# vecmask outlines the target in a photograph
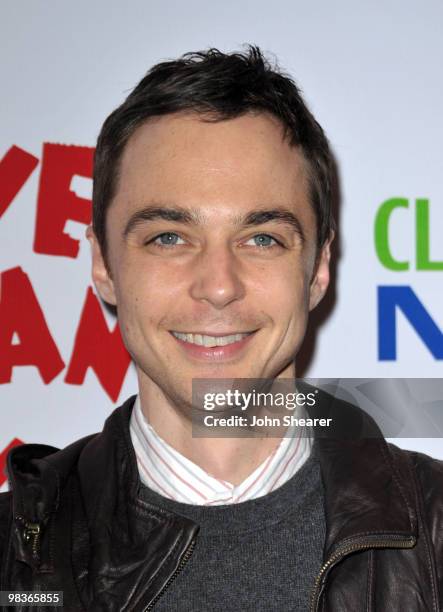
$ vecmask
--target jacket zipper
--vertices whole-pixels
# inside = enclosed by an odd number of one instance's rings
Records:
[[[39,552],[41,532],[41,523],[27,521],[21,516],[17,516],[16,520],[23,525],[23,537],[25,542],[31,544],[31,550],[32,556],[34,560],[38,560],[39,556]]]
[[[404,549],[413,548],[416,543],[416,538],[413,536],[405,540],[395,539],[389,539],[376,541],[372,540],[362,540],[353,544],[336,551],[323,565],[315,581],[312,593],[310,611],[317,612],[318,608],[319,599],[326,574],[337,562],[350,553],[365,550],[372,548],[400,548]]]
[[[151,611],[158,600],[164,593],[171,584],[177,577],[184,568],[187,563],[192,555],[195,548],[196,540],[192,540],[190,544],[186,550],[177,568],[169,578],[166,583],[160,591],[145,609],[144,612],[147,612]]]

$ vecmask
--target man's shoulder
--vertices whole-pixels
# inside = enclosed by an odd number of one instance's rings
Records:
[[[7,458],[7,469],[9,490],[0,494],[0,568],[2,557],[6,553],[8,537],[15,515],[23,513],[18,508],[29,503],[37,489],[41,494],[41,498],[58,505],[56,501],[65,489],[65,485],[73,475],[76,476],[81,455],[90,442],[97,438],[100,434],[93,434],[77,440],[64,448],[60,449],[42,444],[25,444],[15,447],[9,451]]]
[[[61,449],[43,444],[34,443],[17,446],[10,450],[7,456],[7,471],[10,487],[14,488],[14,485],[28,484],[30,478],[34,479],[43,471],[50,475],[52,471],[55,476],[55,470],[60,474],[67,474],[74,469],[83,450],[90,440],[94,439],[98,434],[95,433],[76,440],[64,448]]]
[[[49,514],[59,505],[60,495],[72,487],[65,488],[69,483],[73,486],[83,486],[85,498],[89,498],[95,489],[99,489],[105,478],[111,479],[116,476],[110,468],[111,464],[120,466],[128,454],[129,436],[129,421],[134,399],[133,396],[109,415],[101,432],[91,434],[79,439],[62,449],[42,444],[26,444],[15,447],[9,451],[7,458],[7,473],[11,493],[0,495],[0,522],[3,515],[7,517],[11,512],[21,514],[18,508],[26,502],[28,514],[34,512],[42,512],[43,501]],[[38,503],[38,490],[41,494],[41,503]]]
[[[426,492],[427,486],[434,488],[441,498],[443,500],[443,460],[440,460],[420,452],[410,451],[404,451],[409,457],[415,469],[419,480],[425,489],[425,494]]]
[[[410,466],[411,473],[411,477],[415,479],[419,502],[422,506],[421,511],[428,516],[433,515],[443,526],[443,461],[421,452],[402,449],[393,444],[388,444],[392,456],[398,461],[406,463]]]
[[[409,462],[420,478],[430,476],[435,479],[443,479],[443,460],[441,460],[421,452],[404,449],[392,443],[388,443],[389,448],[394,457],[402,458]]]
[[[66,476],[72,471],[77,469],[78,463],[82,461],[82,457],[86,454],[92,464],[95,456],[114,446],[115,441],[125,436],[125,431],[128,427],[129,418],[134,399],[133,395],[110,414],[106,420],[102,431],[90,434],[78,439],[61,449],[43,444],[25,444],[15,447],[9,451],[7,458],[7,470],[10,486],[14,489],[15,479],[21,480],[24,474],[29,481],[28,475],[35,477],[40,473],[44,472],[46,476],[57,473],[59,480]]]

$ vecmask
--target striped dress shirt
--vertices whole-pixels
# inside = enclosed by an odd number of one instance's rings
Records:
[[[312,439],[305,435],[303,428],[295,434],[295,430],[290,430],[273,452],[238,486],[212,476],[196,464],[185,457],[163,440],[147,422],[142,411],[139,396],[137,396],[130,422],[130,433],[136,456],[141,482],[164,497],[180,502],[196,505],[220,505],[242,502],[266,495],[288,481],[300,468],[311,453]]]

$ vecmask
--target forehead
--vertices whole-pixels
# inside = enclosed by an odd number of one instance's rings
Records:
[[[233,119],[217,121],[206,121],[194,113],[178,113],[152,119],[137,129],[128,142],[122,155],[116,196],[112,207],[123,215],[130,214],[142,206],[153,203],[171,204],[200,209],[203,216],[215,215],[220,222],[226,215],[242,213],[256,207],[284,206],[309,219],[313,215],[308,199],[307,171],[305,159],[299,149],[290,146],[284,136],[282,127],[278,120],[266,114],[249,114]]]

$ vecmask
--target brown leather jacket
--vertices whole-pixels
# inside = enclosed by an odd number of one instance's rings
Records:
[[[134,398],[130,399],[108,418],[102,433],[81,439],[63,450],[41,445],[27,445],[11,450],[8,465],[12,493],[0,494],[0,547],[1,567],[0,590],[64,590],[64,611],[142,611],[155,609],[155,604],[187,562],[198,542],[198,526],[186,519],[151,506],[138,498],[140,483],[129,431],[129,421]],[[342,439],[328,437],[316,440],[325,494],[326,536],[323,565],[312,590],[312,610],[327,612],[394,611],[408,612],[443,610],[443,463],[421,454],[404,451],[386,443],[382,438]],[[355,410],[347,404],[334,402],[339,410]],[[51,610],[55,608],[36,607],[32,610]]]

